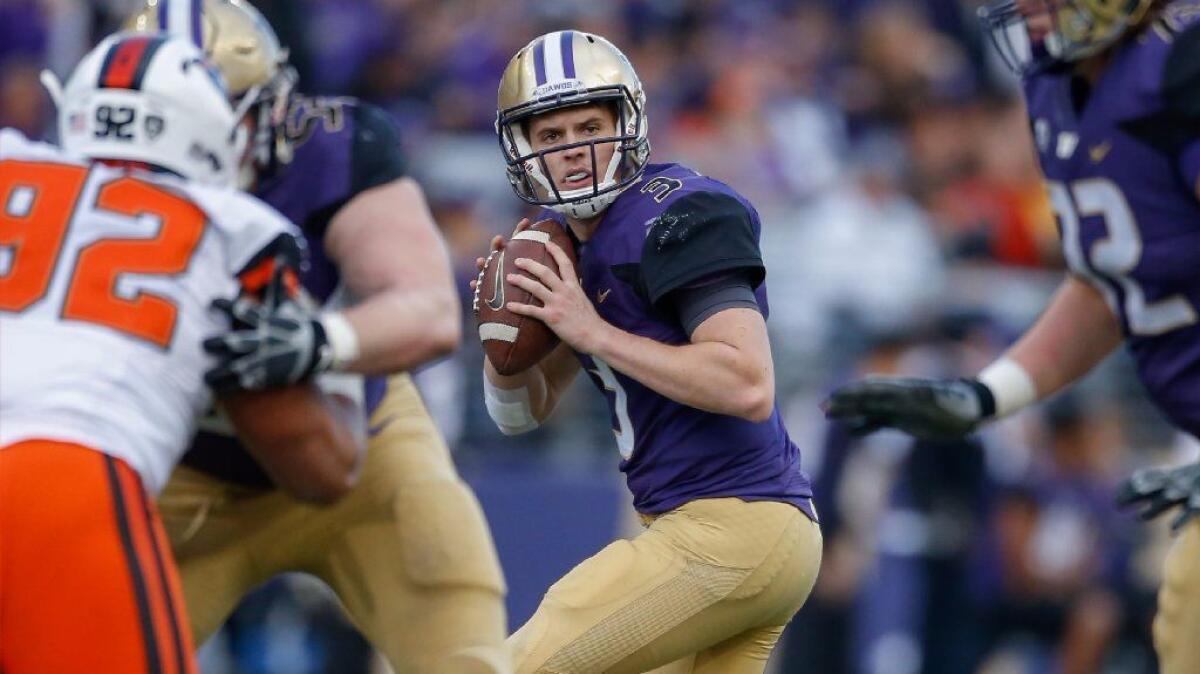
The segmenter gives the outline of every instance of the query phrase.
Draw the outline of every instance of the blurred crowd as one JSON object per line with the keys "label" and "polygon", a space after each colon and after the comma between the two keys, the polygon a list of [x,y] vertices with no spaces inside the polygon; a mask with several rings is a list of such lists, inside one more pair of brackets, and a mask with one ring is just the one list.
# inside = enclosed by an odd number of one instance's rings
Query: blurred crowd
{"label": "blurred crowd", "polygon": [[[1055,227],[1040,181],[1017,83],[989,51],[969,0],[262,0],[258,3],[289,48],[305,93],[357,96],[387,108],[400,124],[413,171],[428,192],[456,263],[467,316],[469,281],[491,235],[507,232],[526,211],[509,190],[493,129],[498,78],[510,55],[537,34],[568,27],[601,33],[627,52],[646,88],[654,160],[681,162],[734,186],[753,200],[763,217],[778,398],[816,483],[827,548],[815,596],[785,636],[778,671],[879,674],[1154,672],[1148,629],[1165,533],[1113,508],[1113,486],[1135,466],[1193,456],[1191,442],[1174,436],[1144,402],[1123,354],[1115,357],[1074,392],[988,429],[971,443],[921,444],[891,432],[855,439],[823,422],[818,404],[832,385],[867,372],[924,375],[971,374],[995,357],[1036,316],[1063,273]],[[559,471],[616,470],[607,412],[590,390],[575,391],[547,429],[516,439],[498,435],[482,407],[479,346],[469,341],[458,355],[419,374],[423,390],[468,475],[498,461],[535,461]],[[87,48],[139,5],[138,0],[0,0],[0,126],[14,126],[35,137],[53,136],[51,110],[36,78],[43,66],[65,74]],[[346,639],[326,637],[307,662],[343,662],[329,670],[313,664],[271,665],[263,639],[250,638],[289,613],[260,610],[223,635],[221,647],[242,653],[238,671],[347,671]],[[294,604],[304,604],[306,593],[286,585]]]}

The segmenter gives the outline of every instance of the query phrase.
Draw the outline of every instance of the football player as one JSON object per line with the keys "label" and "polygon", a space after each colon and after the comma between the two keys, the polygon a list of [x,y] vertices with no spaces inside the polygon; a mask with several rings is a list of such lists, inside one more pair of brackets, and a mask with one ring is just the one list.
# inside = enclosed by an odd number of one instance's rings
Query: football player
{"label": "football player", "polygon": [[227,80],[254,133],[255,170],[245,177],[253,192],[301,225],[313,262],[301,279],[306,289],[326,306],[315,325],[297,325],[296,335],[276,334],[284,358],[272,370],[253,368],[220,373],[220,380],[251,388],[287,384],[290,372],[312,368],[369,374],[366,393],[372,431],[362,481],[348,497],[331,509],[312,509],[276,489],[232,438],[211,427],[202,432],[158,501],[180,568],[197,642],[211,637],[245,594],[280,572],[312,572],[332,587],[354,623],[399,672],[492,674],[508,671],[501,570],[484,516],[471,490],[458,477],[449,453],[409,376],[404,372],[456,349],[460,336],[460,309],[447,253],[419,186],[408,176],[393,122],[381,109],[346,98],[312,98],[294,93],[295,77],[272,30],[259,13],[240,0],[155,0],[130,20],[135,30],[154,31],[161,27],[198,39]]}
{"label": "football player", "polygon": [[608,401],[621,465],[646,529],[632,540],[618,540],[575,568],[549,589],[534,616],[510,638],[517,673],[639,673],[666,665],[673,672],[760,674],[784,627],[803,604],[815,581],[822,548],[808,480],[775,405],[773,368],[765,322],[767,310],[758,215],[751,204],[730,187],[677,164],[649,164],[645,94],[633,67],[619,50],[601,36],[571,30],[544,34],[519,51],[505,70],[499,91],[497,129],[512,185],[518,196],[566,226],[577,243],[578,267],[553,243],[547,245],[562,275],[526,258],[513,263],[534,276],[509,275],[508,280],[531,292],[539,304],[508,303],[507,309],[545,322],[562,343],[534,368],[505,377],[485,362],[485,405],[502,432],[531,431],[549,416],[568,384],[583,370]]}
{"label": "football player", "polygon": [[[1083,376],[1124,340],[1136,363],[1140,379],[1157,405],[1182,431],[1200,433],[1200,236],[1200,72],[1194,67],[1200,54],[1200,4],[1189,2],[1078,0],[1012,0],[986,5],[983,16],[1002,54],[1021,76],[1036,148],[1058,222],[1069,272],[1039,320],[997,361],[972,378],[958,380],[868,379],[837,390],[826,404],[828,414],[862,431],[888,426],[932,438],[958,437],[1047,397]],[[1200,524],[1193,522],[1184,529],[1168,556],[1153,633],[1163,672],[1173,674],[1200,672]],[[1148,502],[1150,515],[1181,504],[1185,519],[1200,505],[1196,468],[1138,474],[1126,487],[1122,500]]]}
{"label": "football player", "polygon": [[[51,672],[197,672],[176,569],[150,495],[159,492],[194,432],[198,415],[209,406],[202,338],[229,327],[208,305],[228,307],[238,294],[244,310],[261,277],[275,278],[263,310],[240,311],[251,326],[267,318],[307,319],[308,312],[281,291],[285,275],[296,273],[297,231],[276,212],[232,187],[246,142],[219,76],[194,46],[183,40],[125,34],[108,38],[81,61],[64,89],[49,75],[46,80],[57,103],[62,149],[28,141],[14,130],[0,130],[0,255],[5,261],[0,283],[0,584],[0,670],[8,674]],[[220,401],[266,471],[296,497],[328,504],[351,489],[364,441],[361,409],[304,384],[277,393],[225,395]],[[278,424],[261,424],[256,416],[278,415]]]}

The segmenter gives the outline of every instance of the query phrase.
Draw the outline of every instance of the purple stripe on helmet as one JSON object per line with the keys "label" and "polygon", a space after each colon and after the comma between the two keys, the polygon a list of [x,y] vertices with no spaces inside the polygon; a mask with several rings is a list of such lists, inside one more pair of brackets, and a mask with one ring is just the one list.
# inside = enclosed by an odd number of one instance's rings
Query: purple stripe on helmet
{"label": "purple stripe on helmet", "polygon": [[191,14],[191,36],[194,44],[203,49],[202,21],[201,23],[202,7],[202,0],[191,0],[192,9]]}
{"label": "purple stripe on helmet", "polygon": [[545,39],[539,39],[535,45],[534,50],[534,60],[536,80],[537,85],[542,85],[546,83],[546,67],[544,45]]}
{"label": "purple stripe on helmet", "polygon": [[561,33],[560,45],[562,58],[564,77],[568,79],[573,79],[576,77],[573,51],[574,31],[568,30]]}
{"label": "purple stripe on helmet", "polygon": [[160,0],[158,4],[157,16],[159,28],[164,32],[169,29],[168,20],[168,0]]}

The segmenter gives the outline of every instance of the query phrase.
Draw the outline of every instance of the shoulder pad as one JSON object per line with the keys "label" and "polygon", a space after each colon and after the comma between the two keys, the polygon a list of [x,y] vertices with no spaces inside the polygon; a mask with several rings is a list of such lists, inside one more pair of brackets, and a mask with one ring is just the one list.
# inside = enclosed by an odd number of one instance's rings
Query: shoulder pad
{"label": "shoulder pad", "polygon": [[1171,47],[1163,70],[1162,91],[1164,110],[1174,116],[1179,116],[1191,119],[1200,119],[1200,23],[1193,23],[1177,34]]}
{"label": "shoulder pad", "polygon": [[725,272],[747,271],[752,288],[760,285],[766,275],[758,243],[758,230],[753,213],[745,204],[731,195],[713,191],[696,191],[680,195],[649,223],[641,260],[641,273],[647,296],[654,304],[673,291],[711,276]]}
{"label": "shoulder pad", "polygon": [[407,163],[396,122],[390,114],[377,106],[356,102],[353,106],[354,135],[352,155],[352,190],[355,194],[402,177],[407,174]]}
{"label": "shoulder pad", "polygon": [[[1170,24],[1164,17],[1151,28],[1167,45],[1167,51],[1157,83],[1147,83],[1148,90],[1157,100],[1154,111],[1144,116],[1120,122],[1121,128],[1158,151],[1173,156],[1200,137],[1200,21]],[[1180,29],[1176,33],[1172,25]]]}
{"label": "shoulder pad", "polygon": [[74,158],[58,147],[47,143],[31,140],[18,130],[10,128],[0,128],[0,159],[16,157],[45,160],[58,160],[68,162],[78,161],[78,158]]}

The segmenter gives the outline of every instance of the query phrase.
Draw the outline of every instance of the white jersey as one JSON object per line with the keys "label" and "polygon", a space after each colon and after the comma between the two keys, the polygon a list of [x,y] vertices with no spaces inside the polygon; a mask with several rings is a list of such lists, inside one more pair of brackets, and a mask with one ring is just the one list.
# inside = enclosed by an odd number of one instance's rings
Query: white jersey
{"label": "white jersey", "polygon": [[30,142],[12,130],[0,130],[0,448],[22,440],[43,439],[78,443],[124,460],[139,473],[147,490],[158,493],[191,440],[197,417],[212,404],[202,374],[212,363],[201,347],[203,339],[228,328],[226,320],[209,307],[214,298],[234,298],[240,290],[239,274],[282,235],[297,236],[295,228],[277,212],[245,193],[197,185],[179,178],[88,163],[70,158],[54,146]]}

